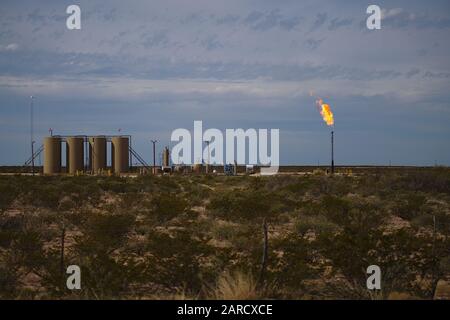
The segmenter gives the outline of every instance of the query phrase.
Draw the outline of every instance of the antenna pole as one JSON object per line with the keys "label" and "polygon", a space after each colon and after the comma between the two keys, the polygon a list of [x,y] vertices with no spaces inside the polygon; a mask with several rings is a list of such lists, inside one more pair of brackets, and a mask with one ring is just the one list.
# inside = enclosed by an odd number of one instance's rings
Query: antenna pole
{"label": "antenna pole", "polygon": [[30,96],[30,137],[31,151],[32,169],[32,173],[33,177],[35,173],[34,154],[34,144],[33,125],[33,101],[34,97],[32,96]]}

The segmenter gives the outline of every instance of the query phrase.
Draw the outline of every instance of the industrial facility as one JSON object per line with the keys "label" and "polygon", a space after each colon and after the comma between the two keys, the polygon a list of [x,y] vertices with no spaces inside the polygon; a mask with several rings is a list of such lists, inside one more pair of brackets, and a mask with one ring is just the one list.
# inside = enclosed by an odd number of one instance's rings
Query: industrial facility
{"label": "industrial facility", "polygon": [[[32,161],[41,154],[43,154],[43,175],[50,175],[66,174],[73,175],[89,174],[96,175],[109,175],[136,174],[145,174],[153,172],[153,174],[194,174],[209,173],[209,164],[177,165],[172,165],[170,159],[170,152],[169,147],[165,146],[161,154],[161,165],[158,167],[155,160],[153,166],[149,165],[145,161],[131,146],[131,136],[127,135],[112,136],[100,135],[93,136],[85,135],[66,136],[58,135],[54,135],[43,138],[43,143],[24,164],[24,167],[32,166],[32,172],[35,173],[35,169]],[[223,166],[225,175],[237,175],[237,163]],[[242,172],[250,174],[255,173],[253,166],[252,170],[244,169]],[[132,161],[134,160],[141,165],[136,168],[132,168]],[[217,173],[220,166],[212,166],[212,173]]]}
{"label": "industrial facility", "polygon": [[[65,144],[66,155],[65,172],[69,174],[74,175],[81,173],[102,174],[109,172],[118,175],[129,172],[133,154],[144,166],[148,166],[130,146],[131,136],[51,136],[44,138],[43,147],[39,150],[43,151],[44,156],[43,175],[50,175],[63,173],[62,158],[63,144]],[[108,169],[108,143],[110,146],[110,169]]]}

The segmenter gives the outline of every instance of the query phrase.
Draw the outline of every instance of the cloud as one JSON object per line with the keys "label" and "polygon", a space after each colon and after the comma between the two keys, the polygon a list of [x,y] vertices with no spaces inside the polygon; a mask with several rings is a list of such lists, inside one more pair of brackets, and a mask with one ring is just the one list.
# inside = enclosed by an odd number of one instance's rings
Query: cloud
{"label": "cloud", "polygon": [[15,51],[19,49],[19,45],[16,43],[9,43],[11,44],[4,45],[0,45],[0,52],[3,51],[11,51],[9,52]]}
{"label": "cloud", "polygon": [[382,19],[388,19],[393,17],[398,16],[404,13],[405,12],[402,8],[398,8],[388,9],[383,8],[381,11],[381,15]]}
{"label": "cloud", "polygon": [[141,34],[141,38],[142,42],[141,43],[145,48],[162,47],[167,47],[169,43],[169,39],[167,30],[157,30],[151,33],[149,33],[145,32]]}
{"label": "cloud", "polygon": [[310,29],[310,31],[314,31],[318,29],[325,24],[325,23],[327,19],[327,13],[318,13]]}
{"label": "cloud", "polygon": [[353,19],[344,18],[344,19],[335,18],[330,21],[330,25],[328,26],[328,30],[333,31],[343,27],[349,26],[353,23]]}
{"label": "cloud", "polygon": [[227,15],[217,17],[215,21],[216,21],[216,24],[221,25],[232,25],[238,22],[241,18],[239,15],[233,14],[225,14]]}
{"label": "cloud", "polygon": [[413,77],[414,76],[419,74],[420,73],[420,69],[418,68],[414,68],[412,69],[406,73],[406,77],[409,78]]}
{"label": "cloud", "polygon": [[433,16],[429,14],[425,13],[415,13],[407,11],[402,8],[395,8],[391,9],[382,9],[382,26],[387,26],[393,28],[404,28],[413,27],[417,29],[445,29],[450,28],[450,18],[446,17]]}
{"label": "cloud", "polygon": [[263,32],[277,27],[288,31],[293,29],[299,25],[301,21],[301,17],[287,17],[283,15],[279,9],[275,9],[268,12],[262,13],[264,12],[254,11],[249,13],[243,22],[246,25],[255,30]]}
{"label": "cloud", "polygon": [[200,42],[201,46],[202,46],[208,50],[220,49],[224,47],[224,45],[220,42],[219,38],[220,39],[218,35],[209,35],[204,38],[205,39],[200,40]]}
{"label": "cloud", "polygon": [[305,42],[306,47],[312,50],[313,50],[317,49],[324,40],[325,39],[317,39],[317,40],[312,38],[308,38]]}
{"label": "cloud", "polygon": [[[329,101],[335,111],[339,130],[340,162],[386,159],[394,154],[405,161],[411,157],[397,153],[395,145],[408,155],[420,150],[419,161],[432,157],[450,159],[450,152],[444,139],[449,133],[450,107],[448,90],[450,78],[450,44],[447,40],[449,23],[448,4],[398,0],[394,8],[384,8],[382,29],[370,33],[365,26],[366,12],[352,2],[335,4],[331,1],[268,1],[248,2],[230,0],[224,5],[217,2],[194,0],[187,5],[183,0],[152,1],[136,0],[131,4],[118,0],[110,0],[107,6],[97,0],[81,1],[83,30],[70,32],[65,26],[65,5],[54,1],[24,5],[16,1],[3,4],[0,16],[0,118],[4,127],[0,128],[0,136],[18,140],[28,124],[23,124],[24,129],[14,129],[12,124],[22,124],[30,92],[39,96],[39,108],[43,113],[42,126],[46,135],[49,125],[75,133],[79,131],[105,133],[123,126],[139,137],[153,135],[164,138],[172,127],[190,125],[197,116],[208,120],[208,126],[279,126],[286,139],[282,143],[289,148],[282,154],[293,162],[314,161],[329,154],[320,150],[321,138],[328,138],[308,93],[313,90]],[[408,140],[420,137],[417,148]],[[357,156],[351,149],[357,145],[361,154]],[[9,145],[1,140],[0,149],[8,149]],[[398,141],[392,142],[391,136],[399,136]]]}

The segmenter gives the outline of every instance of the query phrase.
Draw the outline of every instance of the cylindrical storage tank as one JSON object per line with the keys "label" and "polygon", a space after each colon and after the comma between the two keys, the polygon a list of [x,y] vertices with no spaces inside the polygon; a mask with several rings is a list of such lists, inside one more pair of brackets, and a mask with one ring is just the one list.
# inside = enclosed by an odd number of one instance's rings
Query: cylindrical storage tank
{"label": "cylindrical storage tank", "polygon": [[89,140],[90,159],[91,169],[93,174],[98,174],[107,169],[107,142],[106,137],[102,136],[97,136],[95,137],[90,137]]}
{"label": "cylindrical storage tank", "polygon": [[44,137],[44,163],[43,174],[56,174],[61,172],[61,138],[57,136],[50,137]]}
{"label": "cylindrical storage tank", "polygon": [[169,167],[169,163],[170,155],[168,147],[165,147],[163,153],[163,167]]}
{"label": "cylindrical storage tank", "polygon": [[128,172],[129,168],[129,137],[112,137],[111,142],[112,164],[114,174],[118,174]]}
{"label": "cylindrical storage tank", "polygon": [[68,171],[69,174],[75,174],[79,171],[84,171],[84,137],[80,136],[75,137],[70,137],[66,138],[67,159],[66,159]]}

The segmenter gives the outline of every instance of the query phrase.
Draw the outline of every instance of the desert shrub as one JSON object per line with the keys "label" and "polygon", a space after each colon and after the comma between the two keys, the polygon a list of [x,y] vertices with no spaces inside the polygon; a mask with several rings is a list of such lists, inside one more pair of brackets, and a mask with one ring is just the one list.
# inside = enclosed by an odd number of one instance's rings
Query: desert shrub
{"label": "desert shrub", "polygon": [[163,176],[161,178],[156,181],[156,185],[159,191],[163,193],[170,192],[177,192],[181,191],[180,188],[180,184],[178,183],[179,177]]}
{"label": "desert shrub", "polygon": [[210,230],[214,238],[220,241],[232,241],[232,239],[236,236],[238,229],[242,229],[242,226],[238,226],[231,224],[220,224],[214,223]]}
{"label": "desert shrub", "polygon": [[347,194],[352,191],[353,187],[354,180],[352,177],[342,176],[335,176],[331,181],[331,193],[338,196],[343,196]]}
{"label": "desert shrub", "polygon": [[330,221],[344,228],[352,230],[366,230],[379,227],[384,222],[387,215],[387,212],[380,207],[379,204],[368,201],[364,199],[352,199],[352,200],[330,196],[325,196],[322,201],[320,210],[324,215]]}
{"label": "desert shrub", "polygon": [[128,192],[123,194],[122,194],[120,198],[120,208],[124,210],[129,210],[140,206],[141,203],[144,199],[144,193]]}
{"label": "desert shrub", "polygon": [[317,235],[323,233],[331,233],[335,232],[339,230],[339,226],[334,223],[330,222],[327,218],[322,215],[308,216],[303,215],[298,217],[295,226],[295,230],[300,237],[304,237],[308,232],[312,232]]}
{"label": "desert shrub", "polygon": [[271,212],[270,210],[273,203],[272,201],[274,197],[269,193],[261,191],[262,192],[254,192],[247,190],[241,190],[237,191],[232,191],[219,194],[213,196],[207,208],[214,214],[222,218],[233,220],[250,220],[261,217],[266,217],[270,216]]}
{"label": "desert shrub", "polygon": [[448,237],[450,234],[450,215],[445,212],[424,212],[414,217],[411,221],[411,226],[416,229],[427,228],[430,232],[435,229],[437,233]]}
{"label": "desert shrub", "polygon": [[126,213],[106,214],[96,213],[90,212],[82,226],[83,236],[75,237],[75,243],[68,255],[69,262],[80,266],[83,273],[83,294],[91,298],[108,298],[117,297],[127,292],[131,285],[142,280],[141,276],[145,267],[127,251],[127,244],[128,236],[134,226],[135,220],[134,216]]}
{"label": "desert shrub", "polygon": [[85,256],[72,260],[75,264],[79,265],[82,271],[83,281],[83,290],[79,293],[90,299],[109,299],[121,297],[126,298],[127,294],[133,293],[135,298],[138,293],[137,291],[131,291],[134,286],[145,283],[144,271],[145,273],[145,264],[134,258],[124,254],[116,257],[101,252],[91,256]]}
{"label": "desert shrub", "polygon": [[[435,260],[439,257],[445,257],[444,249],[445,241],[436,244],[434,254],[430,248],[430,238],[426,239],[415,236],[410,230],[401,229],[391,233],[386,233],[373,229],[369,231],[357,232],[345,230],[339,234],[331,235],[321,235],[317,246],[325,257],[331,261],[334,274],[341,273],[347,281],[347,291],[337,290],[338,294],[345,294],[340,298],[369,298],[367,290],[360,290],[365,288],[367,276],[366,269],[371,264],[378,265],[382,271],[382,294],[385,299],[392,291],[407,292],[421,296],[429,295],[430,283],[424,287],[424,280],[431,277],[431,272],[440,260]],[[417,283],[419,274],[423,282]],[[329,288],[332,290],[337,288]]]}
{"label": "desert shrub", "polygon": [[301,214],[309,216],[313,216],[316,215],[321,214],[322,204],[318,201],[314,201],[309,200],[305,201],[300,201],[297,206],[297,208]]}
{"label": "desert shrub", "polygon": [[0,214],[0,247],[9,248],[9,247],[16,236],[22,229],[24,224],[23,223],[23,218],[20,216],[9,216],[5,214]]}
{"label": "desert shrub", "polygon": [[43,241],[39,232],[32,230],[23,230],[16,236],[11,245],[11,252],[14,258],[13,257],[14,265],[24,267],[29,271],[38,270],[44,263],[45,259],[45,255],[43,249]]}
{"label": "desert shrub", "polygon": [[265,179],[265,188],[269,191],[275,191],[283,189],[289,189],[290,186],[298,184],[301,180],[297,177],[291,176],[274,176],[268,179]]}
{"label": "desert shrub", "polygon": [[184,181],[180,181],[183,190],[183,194],[188,202],[189,202],[190,206],[202,205],[205,200],[209,198],[209,197],[212,192],[211,186],[201,183],[194,183],[191,179]]}
{"label": "desert shrub", "polygon": [[214,279],[214,275],[216,271],[214,264],[205,264],[206,260],[215,253],[215,250],[207,244],[209,238],[204,235],[198,234],[194,238],[187,230],[177,230],[172,233],[172,235],[156,232],[148,235],[147,251],[149,252],[147,259],[147,274],[150,281],[169,289],[182,288],[186,288],[192,292],[198,292],[202,289],[203,282],[210,282]]}
{"label": "desert shrub", "polygon": [[37,207],[44,207],[52,209],[56,209],[62,197],[62,193],[58,186],[49,184],[45,184],[40,186],[34,186],[32,191],[31,191],[25,196],[26,202]]}
{"label": "desert shrub", "polygon": [[68,197],[65,197],[61,199],[58,205],[58,211],[61,212],[69,212],[77,208],[77,204],[72,198]]}
{"label": "desert shrub", "polygon": [[[294,178],[282,180],[280,182],[281,187],[280,189],[284,191],[286,191],[298,196],[299,195],[304,195],[311,187],[313,183],[313,182],[310,178],[306,178],[302,177],[303,178],[298,178],[294,179]],[[272,184],[268,182],[268,186]]]}
{"label": "desert shrub", "polygon": [[304,285],[305,281],[314,277],[319,273],[312,267],[315,263],[317,266],[316,254],[310,242],[297,233],[290,233],[281,239],[274,242],[271,247],[271,253],[268,258],[269,264],[268,268],[269,272],[268,280],[273,281],[277,284],[295,291],[297,294],[305,289]]}
{"label": "desert shrub", "polygon": [[421,210],[424,205],[426,201],[426,197],[422,194],[414,193],[409,193],[405,195],[398,198],[393,208],[393,214],[394,214],[404,219],[410,220],[418,216],[421,212]]}
{"label": "desert shrub", "polygon": [[84,228],[83,227],[91,213],[90,211],[85,209],[80,209],[82,210],[78,210],[70,212],[64,213],[64,219],[63,221],[70,225],[80,228]]}
{"label": "desert shrub", "polygon": [[101,189],[105,192],[123,193],[126,192],[127,188],[127,182],[125,178],[111,177],[107,177],[109,178],[105,178],[99,179],[98,184]]}
{"label": "desert shrub", "polygon": [[255,176],[257,177],[251,177],[249,181],[248,179],[248,189],[250,189],[254,191],[257,191],[262,189],[266,187],[267,181],[267,180],[259,176]]}
{"label": "desert shrub", "polygon": [[7,298],[24,298],[29,299],[34,298],[39,289],[35,287],[24,288],[24,278],[31,273],[38,276],[42,276],[47,265],[46,254],[43,246],[44,242],[41,236],[40,230],[34,230],[27,227],[22,227],[15,232],[9,240],[10,244],[1,251],[0,258],[0,297]]}
{"label": "desert shrub", "polygon": [[7,177],[9,178],[0,177],[0,214],[4,209],[5,211],[18,196],[20,191],[18,189],[15,184],[11,183],[10,182],[11,178]]}
{"label": "desert shrub", "polygon": [[344,199],[333,196],[325,196],[322,200],[321,204],[321,208],[320,210],[324,212],[325,216],[332,221],[336,223],[342,223],[348,218],[351,207],[350,201]]}
{"label": "desert shrub", "polygon": [[91,212],[82,229],[83,233],[82,237],[77,238],[76,247],[80,254],[88,254],[91,252],[111,252],[117,249],[126,241],[128,233],[129,233],[134,225],[135,217],[129,214],[105,214],[95,213]]}
{"label": "desert shrub", "polygon": [[94,203],[98,201],[101,194],[101,189],[97,182],[96,177],[82,176],[77,176],[73,177],[61,177],[60,190],[64,195],[70,196],[71,200],[75,202],[77,206],[81,206],[82,203],[86,201],[90,201]]}
{"label": "desert shrub", "polygon": [[188,203],[182,196],[175,194],[164,193],[156,195],[151,201],[150,204],[150,214],[146,219],[151,219],[155,218],[159,223],[163,223],[169,221],[174,218],[186,214],[189,210]]}
{"label": "desert shrub", "polygon": [[215,224],[211,229],[211,233],[217,240],[222,241],[226,241],[230,242],[234,250],[243,254],[245,254],[253,250],[253,248],[260,248],[262,236],[261,232],[262,228],[260,225],[248,224],[241,224],[237,225],[227,224],[221,224],[219,225]]}
{"label": "desert shrub", "polygon": [[153,192],[158,190],[156,187],[156,180],[159,178],[152,175],[141,175],[143,176],[139,176],[133,180],[138,191],[139,192]]}
{"label": "desert shrub", "polygon": [[19,284],[20,284],[19,277],[18,278],[17,270],[13,269],[10,265],[6,265],[5,262],[0,262],[0,299],[13,299],[17,297]]}
{"label": "desert shrub", "polygon": [[447,168],[435,168],[431,170],[417,170],[409,172],[401,175],[396,179],[390,182],[394,189],[401,190],[428,192],[450,193],[450,170]]}

